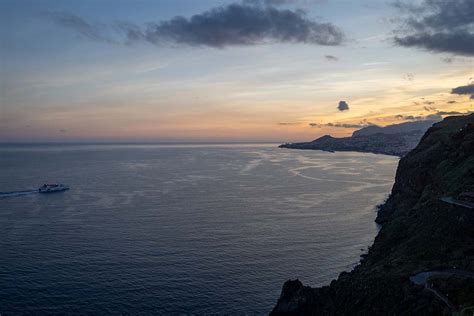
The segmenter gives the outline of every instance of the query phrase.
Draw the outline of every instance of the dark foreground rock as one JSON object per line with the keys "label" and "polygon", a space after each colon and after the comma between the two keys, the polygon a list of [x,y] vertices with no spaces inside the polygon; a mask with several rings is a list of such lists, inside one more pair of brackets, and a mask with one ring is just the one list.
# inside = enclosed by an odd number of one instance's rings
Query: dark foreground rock
{"label": "dark foreground rock", "polygon": [[448,294],[450,301],[456,306],[454,310],[423,286],[413,284],[409,277],[423,271],[454,269],[474,272],[474,210],[441,202],[440,197],[457,196],[464,192],[474,192],[474,114],[467,116],[449,117],[429,129],[417,147],[400,160],[391,196],[379,211],[377,221],[383,225],[367,255],[353,271],[341,273],[337,280],[332,281],[330,285],[319,288],[306,287],[299,280],[286,282],[279,299],[271,314],[280,315],[444,315],[462,311],[471,316],[470,306],[474,306],[474,279],[454,277],[429,281],[443,295]]}

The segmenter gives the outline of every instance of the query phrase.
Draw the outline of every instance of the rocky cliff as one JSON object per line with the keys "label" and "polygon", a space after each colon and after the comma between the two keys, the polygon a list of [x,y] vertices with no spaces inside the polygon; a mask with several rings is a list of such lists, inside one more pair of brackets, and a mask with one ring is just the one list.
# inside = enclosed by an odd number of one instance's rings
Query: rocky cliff
{"label": "rocky cliff", "polygon": [[400,160],[392,192],[388,200],[379,210],[377,221],[383,225],[368,253],[353,271],[341,273],[330,285],[318,288],[307,287],[297,280],[286,282],[276,306],[270,314],[274,315],[304,314],[321,315],[371,315],[430,314],[439,315],[457,313],[472,315],[474,311],[474,217],[474,209],[469,208],[469,203],[463,206],[445,202],[440,198],[450,197],[455,200],[461,193],[474,191],[474,114],[467,116],[449,117],[431,127],[423,137],[417,147]]}

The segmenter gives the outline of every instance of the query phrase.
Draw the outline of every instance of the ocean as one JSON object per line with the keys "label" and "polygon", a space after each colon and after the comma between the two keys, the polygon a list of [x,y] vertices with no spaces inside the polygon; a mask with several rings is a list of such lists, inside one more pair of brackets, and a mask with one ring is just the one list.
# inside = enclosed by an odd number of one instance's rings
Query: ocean
{"label": "ocean", "polygon": [[[198,314],[265,314],[273,309],[285,280],[299,278],[305,285],[318,286],[327,284],[341,272],[351,270],[373,241],[378,229],[374,221],[376,214],[375,206],[383,202],[392,187],[398,158],[389,156],[348,152],[344,153],[279,149],[275,144],[183,145],[117,144],[2,144],[0,148],[0,314],[30,313],[41,314],[61,313]],[[44,183],[66,183],[71,189],[62,193],[40,194],[32,191]]]}

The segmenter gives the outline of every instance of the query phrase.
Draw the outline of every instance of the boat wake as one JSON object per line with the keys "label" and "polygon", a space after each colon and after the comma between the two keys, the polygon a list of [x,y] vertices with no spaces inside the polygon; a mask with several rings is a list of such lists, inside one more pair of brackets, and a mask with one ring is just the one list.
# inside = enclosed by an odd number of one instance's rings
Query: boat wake
{"label": "boat wake", "polygon": [[33,194],[40,192],[36,189],[37,190],[28,190],[20,191],[4,192],[0,192],[0,198],[12,197],[17,196]]}

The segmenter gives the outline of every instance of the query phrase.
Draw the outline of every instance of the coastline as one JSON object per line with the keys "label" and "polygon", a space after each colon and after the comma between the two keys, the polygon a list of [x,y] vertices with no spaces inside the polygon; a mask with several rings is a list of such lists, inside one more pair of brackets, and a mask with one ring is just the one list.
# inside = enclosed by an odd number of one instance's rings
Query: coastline
{"label": "coastline", "polygon": [[287,281],[284,285],[279,300],[270,315],[318,314],[327,315],[364,314],[401,314],[408,313],[441,314],[460,310],[474,304],[474,282],[472,278],[446,277],[435,276],[429,280],[437,284],[436,291],[444,291],[449,293],[451,306],[421,285],[412,284],[410,277],[428,271],[444,270],[455,267],[468,272],[474,271],[474,230],[474,212],[460,206],[446,204],[439,199],[442,196],[452,196],[468,190],[474,190],[474,114],[469,116],[448,118],[429,129],[418,146],[399,161],[394,185],[390,197],[379,209],[376,220],[381,228],[367,254],[351,272],[343,272],[327,286],[316,288],[305,286],[298,280]]}
{"label": "coastline", "polygon": [[346,150],[340,149],[336,150],[324,149],[303,148],[299,148],[281,147],[283,145],[280,145],[279,148],[295,149],[302,150],[311,150],[327,152],[331,153],[344,152],[345,152],[366,153],[379,155],[383,155],[401,158],[403,157],[403,153],[394,153],[381,151],[367,150],[348,149]]}

